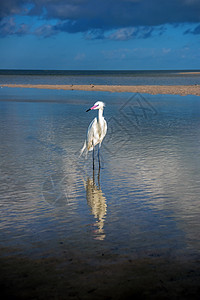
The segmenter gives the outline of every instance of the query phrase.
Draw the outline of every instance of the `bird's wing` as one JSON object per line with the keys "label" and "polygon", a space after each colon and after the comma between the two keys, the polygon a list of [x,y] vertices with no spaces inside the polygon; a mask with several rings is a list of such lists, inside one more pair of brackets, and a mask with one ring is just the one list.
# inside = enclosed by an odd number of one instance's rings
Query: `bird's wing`
{"label": "bird's wing", "polygon": [[102,125],[102,129],[101,140],[102,138],[102,141],[105,136],[107,132],[107,123],[105,119],[104,118],[103,127]]}
{"label": "bird's wing", "polygon": [[95,142],[95,137],[96,137],[98,133],[97,119],[96,116],[90,124],[88,128],[87,137],[87,147],[88,151],[93,150],[93,145],[97,144]]}
{"label": "bird's wing", "polygon": [[104,121],[104,137],[106,135],[107,131],[107,123],[105,119]]}

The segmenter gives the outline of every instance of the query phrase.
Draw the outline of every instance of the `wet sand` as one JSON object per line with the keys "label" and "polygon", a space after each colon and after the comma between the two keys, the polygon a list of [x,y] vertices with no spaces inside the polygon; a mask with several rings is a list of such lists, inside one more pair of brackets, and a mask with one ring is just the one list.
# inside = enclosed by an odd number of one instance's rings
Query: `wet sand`
{"label": "wet sand", "polygon": [[17,88],[30,88],[45,89],[68,90],[90,91],[113,92],[121,92],[142,93],[155,95],[157,94],[161,94],[182,95],[182,96],[189,95],[193,95],[200,96],[200,85],[175,85],[171,86],[161,85],[140,85],[136,86],[102,85],[92,85],[94,84],[86,85],[44,85],[18,84],[5,84],[0,86],[2,87]]}
{"label": "wet sand", "polygon": [[88,257],[84,257],[79,253],[70,253],[66,250],[61,258],[50,258],[32,259],[27,257],[17,256],[5,257],[0,259],[0,275],[1,295],[3,295],[3,299],[71,299],[95,299],[114,299],[118,300],[123,299],[183,299],[199,299],[200,285],[199,287],[200,271],[199,261],[195,260],[189,261],[182,261],[178,258],[174,259],[170,258],[164,258],[157,254],[150,254],[149,257],[134,259],[123,256],[113,257],[112,253],[98,253],[95,258]]}

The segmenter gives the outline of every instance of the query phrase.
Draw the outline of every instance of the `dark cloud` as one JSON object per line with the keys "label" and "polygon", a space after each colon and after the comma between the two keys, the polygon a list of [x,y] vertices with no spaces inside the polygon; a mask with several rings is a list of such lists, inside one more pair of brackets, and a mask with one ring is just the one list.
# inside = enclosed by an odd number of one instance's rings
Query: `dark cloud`
{"label": "dark cloud", "polygon": [[151,37],[153,34],[153,32],[159,32],[160,30],[156,28],[154,28],[147,26],[143,27],[139,26],[135,27],[126,27],[115,30],[111,33],[109,34],[105,34],[103,38],[106,39],[114,40],[119,41],[119,40],[123,41],[132,39],[137,38],[141,38],[145,39]]}
{"label": "dark cloud", "polygon": [[45,7],[45,18],[53,18],[61,20],[76,20],[78,23],[84,21],[94,28],[110,27],[145,26],[145,25],[150,26],[159,25],[167,23],[190,22],[200,22],[200,0],[169,0],[167,1],[153,0],[81,0],[33,0],[34,6],[30,12],[31,14],[40,15]]}
{"label": "dark cloud", "polygon": [[16,24],[13,17],[9,18],[6,18],[0,21],[0,28],[1,36],[5,36],[14,34],[16,30]]}
{"label": "dark cloud", "polygon": [[[146,38],[152,35],[152,27],[165,24],[192,23],[196,23],[200,22],[200,0],[170,0],[166,1],[156,0],[26,0],[7,0],[0,3],[0,18],[11,17],[15,15],[21,15],[36,16],[46,21],[46,25],[40,27],[36,30],[36,34],[47,36],[61,32],[66,32],[71,33],[82,32],[86,33],[101,32],[101,34],[96,34],[99,38],[103,36],[102,33],[111,30],[119,30],[122,28],[134,28],[138,27],[149,28],[143,36],[138,34],[138,37]],[[52,26],[50,22],[52,20],[58,21],[56,25]]]}
{"label": "dark cloud", "polygon": [[58,31],[54,28],[55,27],[49,24],[47,24],[37,27],[37,29],[35,29],[34,34],[35,35],[41,37],[47,38],[54,35],[58,33]]}
{"label": "dark cloud", "polygon": [[0,32],[2,37],[4,37],[8,35],[23,35],[29,33],[30,28],[29,27],[28,25],[23,23],[18,25],[16,23],[13,17],[9,17],[2,19],[0,22]]}
{"label": "dark cloud", "polygon": [[18,14],[22,15],[27,13],[25,6],[27,4],[32,1],[20,0],[5,0],[7,1],[2,0],[0,3],[0,19],[10,16]]}
{"label": "dark cloud", "polygon": [[199,35],[200,33],[200,25],[197,26],[193,29],[189,29],[184,32],[184,34],[190,34]]}

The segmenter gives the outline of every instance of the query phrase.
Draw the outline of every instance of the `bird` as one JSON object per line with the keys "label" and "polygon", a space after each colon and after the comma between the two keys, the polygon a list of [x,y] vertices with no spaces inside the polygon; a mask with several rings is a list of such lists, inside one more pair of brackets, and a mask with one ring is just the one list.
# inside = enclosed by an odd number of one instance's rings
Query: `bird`
{"label": "bird", "polygon": [[103,110],[105,106],[105,104],[101,101],[97,101],[92,107],[86,110],[86,112],[93,110],[98,110],[98,116],[93,119],[88,128],[87,135],[86,139],[80,153],[80,157],[82,155],[85,150],[86,150],[86,156],[88,152],[89,151],[93,151],[93,171],[94,169],[94,150],[96,145],[98,145],[98,152],[99,170],[100,168],[100,150],[101,144],[107,132],[107,123],[103,116]]}

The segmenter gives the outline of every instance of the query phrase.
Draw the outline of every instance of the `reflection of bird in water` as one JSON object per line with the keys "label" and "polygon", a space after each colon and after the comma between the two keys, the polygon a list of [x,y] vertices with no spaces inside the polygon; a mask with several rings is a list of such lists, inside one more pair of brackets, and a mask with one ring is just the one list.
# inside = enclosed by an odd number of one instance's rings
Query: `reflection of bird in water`
{"label": "reflection of bird in water", "polygon": [[[103,230],[107,208],[106,199],[101,190],[100,185],[96,186],[94,179],[94,175],[92,180],[89,176],[86,182],[85,181],[86,194],[87,202],[90,207],[91,207],[91,211],[94,216],[97,220],[95,224],[96,225],[98,229],[96,231],[97,234],[96,239],[102,240],[105,238],[104,229]],[[99,182],[99,175],[101,174],[98,174],[98,184]]]}
{"label": "reflection of bird in water", "polygon": [[93,121],[90,124],[88,128],[87,135],[87,137],[81,150],[81,154],[80,155],[86,150],[86,153],[93,150],[93,170],[94,168],[94,149],[97,144],[99,145],[98,151],[99,169],[100,167],[100,150],[101,144],[106,134],[107,130],[107,125],[106,121],[103,116],[103,110],[105,105],[103,102],[99,101],[95,103],[94,106],[87,110],[88,111],[93,110],[97,110],[98,108],[98,115],[97,119],[96,116]]}

